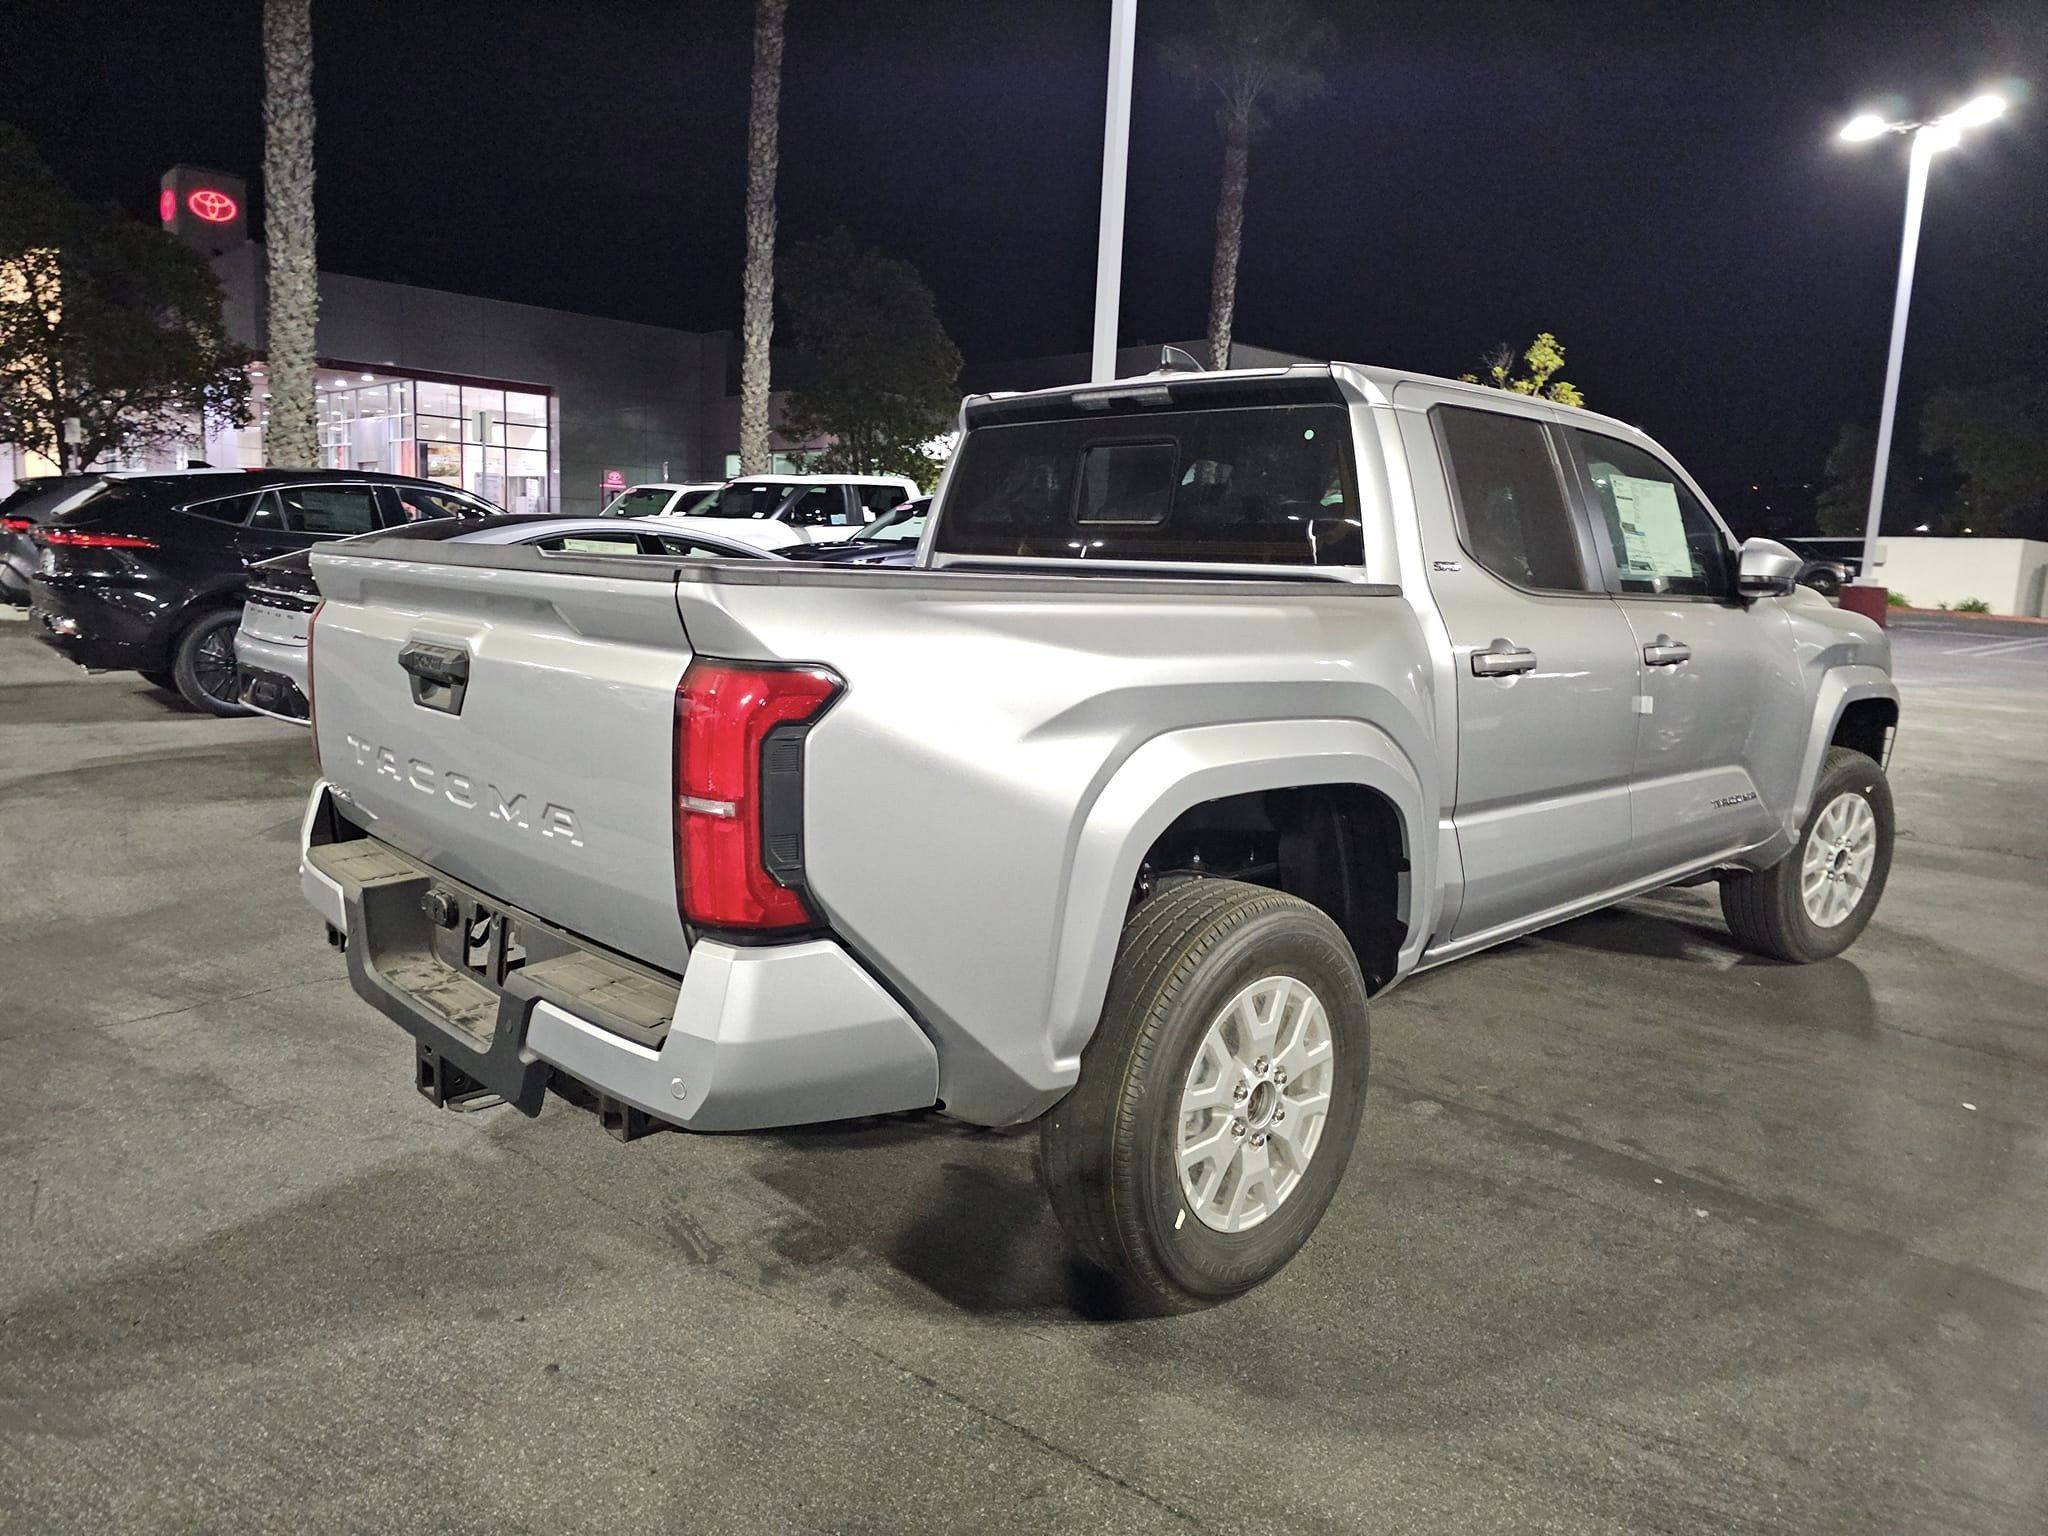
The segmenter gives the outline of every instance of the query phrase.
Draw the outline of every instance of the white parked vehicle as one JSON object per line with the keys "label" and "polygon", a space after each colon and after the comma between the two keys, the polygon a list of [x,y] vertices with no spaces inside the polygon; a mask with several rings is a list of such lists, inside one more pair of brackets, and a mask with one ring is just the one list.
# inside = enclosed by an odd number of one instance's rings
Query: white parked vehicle
{"label": "white parked vehicle", "polygon": [[721,489],[723,481],[703,482],[653,482],[629,487],[601,509],[599,516],[637,518],[655,516],[681,515],[706,496]]}
{"label": "white parked vehicle", "polygon": [[[301,725],[307,724],[308,630],[320,596],[310,573],[309,552],[300,552],[253,567],[235,645],[241,702],[250,710]],[[675,519],[636,516],[629,527],[605,515],[597,517],[503,517],[466,533],[453,521],[416,525],[410,537],[489,544],[534,546],[546,553],[573,555],[650,555],[664,558],[751,559],[773,558],[766,550],[698,528],[681,527]]]}
{"label": "white parked vehicle", "polygon": [[834,475],[759,475],[733,479],[693,506],[683,520],[766,549],[845,540],[857,535],[876,518],[922,493],[912,481],[902,476]]}

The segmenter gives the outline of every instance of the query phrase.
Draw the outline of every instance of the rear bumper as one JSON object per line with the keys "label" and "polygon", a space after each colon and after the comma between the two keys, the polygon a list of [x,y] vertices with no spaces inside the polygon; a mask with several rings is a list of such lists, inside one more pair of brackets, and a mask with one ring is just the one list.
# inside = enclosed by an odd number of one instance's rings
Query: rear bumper
{"label": "rear bumper", "polygon": [[[637,966],[456,883],[371,837],[329,841],[342,823],[324,782],[315,788],[302,831],[302,889],[311,906],[346,937],[350,979],[357,992],[432,1051],[529,1114],[537,1113],[550,1077],[557,1073],[669,1123],[706,1132],[760,1129],[928,1107],[937,1099],[937,1058],[932,1044],[898,1002],[830,938],[754,948],[699,940],[680,979]],[[463,914],[456,934],[437,932],[423,905],[430,890],[452,899]],[[526,949],[525,963],[501,970],[506,943]],[[461,942],[482,930],[481,965]]]}
{"label": "rear bumper", "polygon": [[250,633],[245,612],[245,622],[236,635],[235,649],[240,678],[240,703],[254,711],[299,724],[309,723],[310,710],[304,691],[306,672],[306,647],[286,645]]}
{"label": "rear bumper", "polygon": [[147,630],[125,614],[112,609],[89,591],[78,591],[39,579],[33,583],[31,616],[36,636],[79,665],[94,670],[137,670],[162,666],[161,646],[153,645]]}

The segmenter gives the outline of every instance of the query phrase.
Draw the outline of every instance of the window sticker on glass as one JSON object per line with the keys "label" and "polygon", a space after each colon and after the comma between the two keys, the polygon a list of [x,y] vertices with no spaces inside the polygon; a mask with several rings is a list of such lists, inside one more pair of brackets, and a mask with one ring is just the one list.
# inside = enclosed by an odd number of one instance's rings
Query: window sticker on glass
{"label": "window sticker on glass", "polygon": [[1636,577],[1691,577],[1695,571],[1675,486],[1665,481],[1633,477],[1614,471],[1609,474],[1609,486],[1619,518],[1626,564],[1625,575]]}

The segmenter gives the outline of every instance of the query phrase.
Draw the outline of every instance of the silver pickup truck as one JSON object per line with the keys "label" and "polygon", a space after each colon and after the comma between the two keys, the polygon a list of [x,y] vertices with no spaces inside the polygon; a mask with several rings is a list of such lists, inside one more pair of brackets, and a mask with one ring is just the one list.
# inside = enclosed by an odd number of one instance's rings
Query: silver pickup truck
{"label": "silver pickup truck", "polygon": [[1390,370],[1338,365],[1146,377],[1098,387],[968,399],[961,440],[913,569],[676,560],[366,538],[314,554],[313,715],[322,774],[304,821],[303,891],[347,952],[354,988],[415,1038],[420,1089],[440,1104],[505,1101],[534,1114],[549,1087],[597,1108],[611,1130],[733,1131],[926,1108],[988,1126],[1040,1118],[1044,1183],[1077,1248],[1143,1299],[1164,1306],[1231,1296],[1275,1273],[1305,1241],[1336,1191],[1365,1107],[1369,999],[1412,973],[1659,886],[1716,880],[1736,939],[1788,962],[1834,956],[1868,923],[1889,872],[1894,816],[1882,766],[1899,713],[1883,632],[1794,585],[1800,559],[1767,540],[1736,546],[1690,478],[1640,431],[1585,411]]}

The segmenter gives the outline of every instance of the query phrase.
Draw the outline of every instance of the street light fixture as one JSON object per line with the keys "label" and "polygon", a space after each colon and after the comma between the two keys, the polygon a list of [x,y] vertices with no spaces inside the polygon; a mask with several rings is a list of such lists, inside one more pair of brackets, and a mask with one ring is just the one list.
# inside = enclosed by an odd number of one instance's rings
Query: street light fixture
{"label": "street light fixture", "polygon": [[1871,586],[1895,415],[1908,309],[1929,168],[1934,154],[1958,146],[1963,129],[1982,126],[2000,117],[2008,107],[2004,96],[1984,92],[1939,119],[1890,121],[1874,113],[1859,113],[1840,129],[1839,138],[1848,143],[1868,142],[1892,133],[1912,135],[1904,228],[1887,367],[1859,583]]}

